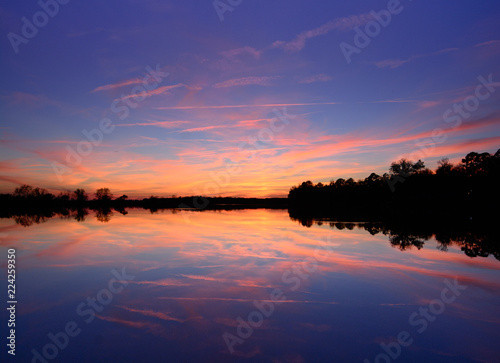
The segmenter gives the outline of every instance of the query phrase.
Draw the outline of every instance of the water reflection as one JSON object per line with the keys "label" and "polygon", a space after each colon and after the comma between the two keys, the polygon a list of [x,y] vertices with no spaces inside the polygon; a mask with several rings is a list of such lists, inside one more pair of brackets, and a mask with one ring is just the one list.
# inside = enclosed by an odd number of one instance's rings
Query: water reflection
{"label": "water reflection", "polygon": [[403,251],[415,248],[419,250],[423,248],[426,242],[432,239],[437,242],[437,248],[442,251],[447,251],[449,246],[454,245],[459,247],[468,257],[487,257],[491,255],[500,261],[500,244],[496,241],[500,240],[500,233],[491,222],[485,221],[481,223],[447,223],[437,224],[433,223],[429,224],[413,223],[413,224],[389,222],[383,223],[331,221],[327,219],[307,217],[297,217],[291,216],[290,218],[304,226],[309,228],[314,225],[320,226],[327,224],[331,228],[341,230],[346,229],[351,230],[355,227],[366,231],[372,235],[382,234],[387,235],[391,246]]}
{"label": "water reflection", "polygon": [[[402,251],[414,248],[418,250],[422,249],[427,241],[434,238],[439,250],[446,252],[451,245],[457,245],[468,257],[487,257],[491,255],[500,261],[500,246],[497,242],[500,238],[500,233],[490,224],[470,224],[424,225],[416,223],[410,226],[399,223],[348,222],[342,221],[333,221],[324,218],[298,217],[290,215],[291,220],[299,222],[303,226],[309,228],[314,225],[322,226],[327,225],[334,229],[341,230],[351,230],[355,228],[362,229],[374,236],[380,233],[388,237],[390,245]],[[16,223],[25,227],[47,222],[50,218],[60,218],[66,220],[73,219],[79,222],[84,222],[89,213],[89,209],[67,210],[63,213],[50,212],[43,214],[33,214],[17,215],[12,217]],[[111,208],[107,206],[102,206],[91,211],[98,222],[109,223],[114,215],[113,210],[124,216],[128,214],[127,208],[119,207]],[[166,213],[176,214],[183,211],[179,209],[149,209],[151,214]],[[209,213],[220,213],[224,210],[213,210]],[[192,210],[198,213],[209,212],[201,210]]]}
{"label": "water reflection", "polygon": [[[128,214],[93,211],[49,219],[26,228],[11,219],[0,219],[0,247],[17,246],[19,295],[23,302],[18,307],[19,331],[19,361],[32,361],[31,348],[41,351],[50,341],[46,334],[62,331],[67,321],[75,321],[82,330],[59,355],[56,361],[67,362],[109,361],[118,362],[333,362],[362,362],[380,353],[380,342],[389,343],[401,330],[409,330],[415,342],[401,353],[400,361],[464,362],[493,361],[500,353],[496,343],[500,337],[500,264],[491,257],[470,259],[456,242],[465,243],[473,251],[472,235],[459,241],[449,232],[446,249],[426,248],[428,244],[439,245],[434,235],[394,229],[378,224],[330,221],[314,221],[308,229],[292,220],[284,210],[190,211],[161,211],[129,210]],[[467,289],[420,335],[408,321],[410,315],[440,296],[445,279],[466,285]],[[269,304],[274,290],[280,290],[283,298],[247,338],[239,338],[238,328],[242,320],[246,323],[258,304]],[[108,302],[100,291],[107,289],[114,269],[135,277]],[[79,315],[76,308],[89,298],[96,298],[95,320],[85,323],[90,313]],[[223,337],[226,332],[240,339],[232,355]],[[331,254],[318,255],[319,246],[329,248]],[[418,239],[426,244],[420,250],[414,244]],[[393,237],[395,248],[387,242]]]}

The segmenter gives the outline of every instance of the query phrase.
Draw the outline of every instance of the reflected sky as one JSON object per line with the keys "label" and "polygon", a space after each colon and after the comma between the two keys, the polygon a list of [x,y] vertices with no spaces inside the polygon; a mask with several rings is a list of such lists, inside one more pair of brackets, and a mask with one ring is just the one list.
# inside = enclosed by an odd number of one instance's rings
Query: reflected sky
{"label": "reflected sky", "polygon": [[[493,362],[499,356],[500,320],[500,262],[493,257],[470,258],[454,245],[442,252],[431,238],[422,249],[413,248],[402,251],[391,246],[385,234],[372,235],[362,228],[331,229],[328,224],[305,227],[289,218],[287,210],[259,210],[225,211],[165,211],[152,214],[144,210],[130,210],[127,215],[116,214],[105,224],[90,215],[83,223],[56,218],[25,228],[8,219],[0,219],[1,256],[13,245],[17,250],[17,360],[32,361],[33,349],[42,354],[45,346],[52,343],[47,334],[62,332],[68,322],[74,321],[81,330],[51,361],[66,362],[335,362],[373,362],[384,351],[380,345],[395,342],[400,331],[408,331],[413,343],[402,348],[396,360],[408,362]],[[422,307],[439,308],[443,290],[456,279],[462,287],[453,303],[443,303],[443,311],[432,315],[421,334],[418,330],[425,324],[409,318]],[[250,322],[251,331],[241,329],[250,317],[263,319]],[[97,298],[96,309],[87,302],[87,297]],[[269,315],[259,315],[255,302]],[[134,279],[118,279],[116,275],[124,274]],[[6,258],[1,259],[1,269],[6,270]],[[6,283],[2,280],[2,291],[6,291]]]}

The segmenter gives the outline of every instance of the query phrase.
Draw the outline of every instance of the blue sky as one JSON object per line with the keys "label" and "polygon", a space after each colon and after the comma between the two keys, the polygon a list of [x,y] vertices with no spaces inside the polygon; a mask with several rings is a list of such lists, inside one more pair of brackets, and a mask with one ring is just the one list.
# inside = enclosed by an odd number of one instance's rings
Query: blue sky
{"label": "blue sky", "polygon": [[[219,16],[212,1],[96,1],[78,2],[73,0],[63,4],[47,1],[54,17],[38,13],[43,10],[36,1],[4,3],[0,9],[2,37],[0,99],[0,190],[9,191],[23,182],[53,190],[93,189],[104,186],[128,196],[209,194],[251,196],[284,196],[291,186],[308,179],[325,182],[342,177],[364,178],[373,171],[384,174],[391,162],[402,157],[424,160],[431,169],[442,156],[456,163],[469,151],[495,152],[500,146],[500,4],[495,1],[388,1],[243,1],[235,7],[222,0],[218,6],[232,8]],[[371,32],[375,35],[347,61],[340,44],[355,46],[355,34]],[[31,39],[23,35],[23,16],[31,23],[45,22]],[[387,14],[388,9],[394,10],[385,27],[377,24],[372,12]],[[103,137],[99,142],[86,139],[84,130]],[[149,90],[141,89],[149,68]],[[99,129],[103,119],[110,120],[105,132]]]}

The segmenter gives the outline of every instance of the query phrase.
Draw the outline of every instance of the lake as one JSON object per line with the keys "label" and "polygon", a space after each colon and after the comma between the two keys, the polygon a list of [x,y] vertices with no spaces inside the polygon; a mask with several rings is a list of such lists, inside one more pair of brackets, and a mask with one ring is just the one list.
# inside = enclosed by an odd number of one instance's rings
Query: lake
{"label": "lake", "polygon": [[[328,221],[304,224],[290,218],[286,210],[259,209],[216,211],[165,210],[154,213],[140,209],[131,209],[126,216],[115,211],[110,215],[86,215],[52,218],[35,222],[29,219],[0,219],[2,295],[7,308],[7,250],[14,247],[16,264],[15,345],[15,362],[394,362],[500,362],[500,262],[497,254],[479,251],[477,246],[451,240],[445,245],[433,235],[424,238],[396,235],[382,226]],[[8,336],[6,309],[2,309],[2,337]],[[2,359],[11,357],[3,350]]]}

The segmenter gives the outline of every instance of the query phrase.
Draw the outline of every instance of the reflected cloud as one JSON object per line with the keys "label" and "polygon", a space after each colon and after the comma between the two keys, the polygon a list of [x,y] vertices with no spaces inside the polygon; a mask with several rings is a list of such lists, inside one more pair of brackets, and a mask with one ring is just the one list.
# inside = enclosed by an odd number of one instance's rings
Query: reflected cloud
{"label": "reflected cloud", "polygon": [[[378,333],[383,325],[399,332],[397,324],[387,323],[391,314],[409,314],[439,296],[443,279],[456,280],[468,286],[467,292],[445,314],[467,325],[471,318],[478,324],[498,325],[491,313],[500,285],[494,273],[500,271],[498,261],[491,257],[471,258],[465,254],[483,256],[491,241],[487,235],[460,234],[460,230],[436,233],[400,226],[309,218],[304,228],[301,218],[291,218],[286,210],[249,209],[196,212],[161,210],[154,214],[142,209],[130,209],[126,215],[117,213],[105,224],[93,217],[99,211],[89,211],[89,217],[79,222],[73,218],[52,218],[26,228],[10,220],[0,218],[0,231],[8,231],[8,239],[16,242],[20,252],[18,260],[25,276],[31,276],[25,283],[25,316],[44,322],[65,307],[74,315],[75,306],[108,286],[109,271],[117,266],[126,266],[127,273],[136,276],[98,318],[105,323],[103,332],[128,338],[147,335],[148,339],[181,347],[188,339],[195,342],[193,350],[216,349],[227,359],[225,343],[221,336],[226,330],[235,333],[239,325],[238,316],[245,320],[256,308],[255,303],[273,305],[273,312],[254,333],[236,357],[255,354],[259,358],[270,344],[299,344],[304,335],[326,340],[337,334],[346,334],[349,339],[372,330]],[[376,328],[360,329],[359,317],[370,316]],[[332,252],[318,259],[317,249],[321,246],[329,246]],[[275,288],[282,292],[283,300],[278,304],[270,297]],[[54,296],[40,292],[57,288],[61,296],[54,306]],[[303,262],[315,259],[318,267],[307,271]],[[89,324],[88,330],[103,329],[103,324]],[[190,224],[186,223],[183,213],[190,213]],[[293,278],[301,281],[296,290]],[[371,334],[366,341],[376,339]]]}
{"label": "reflected cloud", "polygon": [[138,329],[143,329],[149,332],[154,334],[162,332],[164,329],[163,325],[158,324],[141,321],[134,321],[123,319],[106,316],[98,315],[97,313],[96,317],[101,320],[122,325],[133,328]]}
{"label": "reflected cloud", "polygon": [[165,313],[151,310],[143,310],[135,309],[124,306],[116,306],[130,312],[137,313],[144,316],[157,318],[162,320],[171,321],[184,322],[184,320],[173,317]]}

